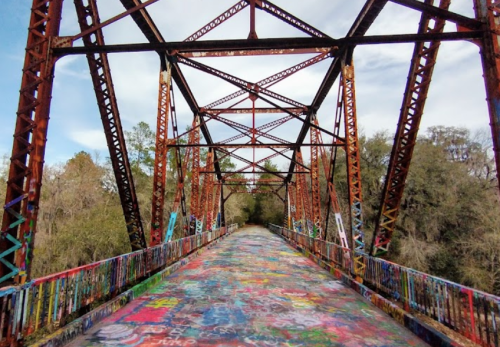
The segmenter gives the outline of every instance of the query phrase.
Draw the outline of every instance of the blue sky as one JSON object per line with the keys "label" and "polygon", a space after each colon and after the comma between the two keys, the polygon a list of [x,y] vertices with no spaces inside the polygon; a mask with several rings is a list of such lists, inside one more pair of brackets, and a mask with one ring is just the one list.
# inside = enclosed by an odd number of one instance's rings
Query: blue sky
{"label": "blue sky", "polygon": [[[46,156],[46,162],[52,164],[65,161],[81,150],[106,156],[106,146],[85,57],[66,57],[57,62]],[[442,44],[422,124],[423,129],[433,125],[464,126],[474,131],[488,127],[488,120],[478,47],[468,41]],[[395,131],[413,45],[404,45],[357,47],[355,55],[359,125],[367,136],[386,129],[391,135]],[[31,0],[2,0],[2,11],[0,15],[1,42],[0,64],[0,155],[10,154],[30,11]],[[154,129],[156,125],[157,94],[159,61],[155,53],[109,55],[124,130],[129,130],[140,121],[145,121]],[[148,8],[167,41],[180,41],[234,4],[235,0],[205,1],[201,0],[161,1]],[[359,0],[310,0],[306,9],[303,0],[277,0],[273,2],[334,37],[343,37],[365,1]],[[308,55],[285,57],[265,57],[212,60],[205,58],[202,62],[227,71],[253,82],[307,59]],[[325,61],[292,77],[289,84],[277,85],[272,89],[306,104],[310,103],[329,63]],[[370,30],[369,34],[415,32],[418,25],[419,13],[390,3]],[[187,68],[182,68],[201,106],[235,90],[234,87],[204,76]],[[144,38],[129,18],[105,28],[106,43],[144,42]],[[248,13],[243,11],[219,28],[207,35],[207,39],[230,38],[246,38],[248,31]],[[257,18],[257,32],[259,37],[304,36],[281,22],[258,11]],[[71,35],[78,32],[73,2],[65,0],[61,35]],[[318,115],[321,125],[331,129],[332,115],[335,111],[335,86]],[[122,12],[123,8],[118,0],[99,0],[102,21]],[[181,129],[191,122],[192,116],[177,92],[177,112]],[[455,0],[451,9],[465,15],[472,16],[472,0]],[[221,126],[210,124],[212,135],[216,141],[235,135]],[[293,139],[300,124],[291,122],[289,129],[275,135]],[[272,119],[263,117],[258,120],[262,124]],[[233,118],[249,125],[248,119]]]}

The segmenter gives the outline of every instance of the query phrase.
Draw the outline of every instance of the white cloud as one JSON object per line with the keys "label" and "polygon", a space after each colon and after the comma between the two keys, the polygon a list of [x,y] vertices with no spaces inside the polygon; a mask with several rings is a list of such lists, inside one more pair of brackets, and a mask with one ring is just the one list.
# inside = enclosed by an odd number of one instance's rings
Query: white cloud
{"label": "white cloud", "polygon": [[73,141],[83,146],[88,149],[95,150],[103,150],[107,148],[106,139],[104,133],[102,129],[80,129],[78,130],[73,130],[69,132],[69,138]]}

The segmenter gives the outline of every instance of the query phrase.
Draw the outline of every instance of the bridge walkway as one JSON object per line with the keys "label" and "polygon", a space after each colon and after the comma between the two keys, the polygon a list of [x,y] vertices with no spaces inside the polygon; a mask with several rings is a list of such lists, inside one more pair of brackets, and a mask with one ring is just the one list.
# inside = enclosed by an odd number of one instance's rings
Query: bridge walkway
{"label": "bridge walkway", "polygon": [[247,227],[227,238],[171,275],[162,283],[108,318],[74,341],[69,346],[288,346],[428,346],[380,310],[311,261],[287,245],[285,241],[261,227]]}

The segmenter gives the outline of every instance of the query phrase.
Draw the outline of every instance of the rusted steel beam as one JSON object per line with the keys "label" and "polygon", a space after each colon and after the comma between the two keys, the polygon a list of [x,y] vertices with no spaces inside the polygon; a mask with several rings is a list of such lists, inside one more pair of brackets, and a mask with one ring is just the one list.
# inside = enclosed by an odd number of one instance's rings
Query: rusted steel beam
{"label": "rusted steel beam", "polygon": [[[105,53],[87,55],[88,62],[103,126],[114,172],[132,249],[139,250],[147,247],[137,198],[130,165],[128,158],[124,135],[122,127],[108,60]],[[87,5],[84,5],[84,0],[75,0],[75,4],[80,27],[83,32],[100,23],[96,0],[87,0]],[[103,30],[99,29],[92,34],[82,37],[85,47],[104,45]]]}
{"label": "rusted steel beam", "polygon": [[[207,215],[206,228],[208,230],[212,230],[213,212],[213,206],[214,204],[213,199],[214,179],[214,175],[205,175],[205,179],[208,179],[207,186],[207,190],[205,193],[207,199],[207,203],[206,214]],[[208,162],[207,166],[213,168],[213,163],[214,165],[213,158],[213,151],[209,151],[207,158],[207,162]]]}
{"label": "rusted steel beam", "polygon": [[254,49],[232,50],[197,51],[187,52],[180,52],[184,56],[188,58],[206,58],[229,57],[254,56],[262,56],[285,55],[308,54],[315,54],[328,53],[332,51],[332,47],[321,47],[317,48],[288,48],[270,49],[272,48],[264,49]]}
{"label": "rusted steel beam", "polygon": [[284,144],[290,144],[290,142],[282,139],[276,136],[271,135],[267,133],[256,129],[251,128],[240,123],[229,120],[225,118],[205,113],[204,115],[210,118],[218,121],[222,123],[230,126],[236,128],[243,130],[241,131],[246,131],[248,136],[253,133],[254,134],[259,136],[260,137],[264,137],[271,140]]}
{"label": "rusted steel beam", "polygon": [[336,56],[344,49],[350,48],[351,50],[358,45],[391,44],[421,42],[425,42],[437,40],[444,41],[470,40],[480,38],[483,32],[482,30],[470,30],[472,31],[438,33],[382,35],[347,37],[335,40],[331,39],[297,38],[246,40],[199,41],[191,42],[171,42],[101,45],[90,47],[75,46],[71,47],[53,47],[54,55],[60,57],[68,55],[73,55],[99,53],[117,53],[158,51],[162,54],[170,52],[174,54],[181,54],[187,58],[259,55],[306,54],[330,52],[331,56]]}
{"label": "rusted steel beam", "polygon": [[[440,45],[439,40],[429,44],[417,43],[415,46],[399,120],[382,195],[382,199],[375,231],[371,246],[370,253],[374,256],[379,256],[387,253],[396,224],[400,206],[416,140],[420,122],[422,116]],[[436,20],[423,12],[419,27],[419,33],[430,32],[440,32],[444,30],[445,21],[441,19]],[[446,9],[450,6],[450,0],[440,0],[439,8]],[[426,4],[432,5],[435,0],[425,0]]]}
{"label": "rusted steel beam", "polygon": [[184,57],[181,55],[176,55],[177,61],[191,67],[220,78],[224,80],[229,83],[246,90],[250,89],[250,92],[258,96],[261,94],[268,96],[280,101],[299,108],[307,109],[306,105],[271,91],[267,89],[234,76],[222,71],[198,62]]}
{"label": "rusted steel beam", "polygon": [[153,180],[152,211],[150,238],[150,247],[159,244],[163,241],[162,232],[164,229],[164,203],[166,183],[167,163],[168,145],[167,147],[168,131],[168,120],[169,110],[174,109],[171,84],[171,67],[169,63],[166,70],[160,71],[157,123]]}
{"label": "rusted steel beam", "polygon": [[[284,177],[279,175],[289,173],[286,171],[274,171],[264,170],[262,171],[221,171],[222,174],[227,174],[231,175],[229,177],[234,175],[235,174],[272,174],[278,177],[282,178]],[[310,174],[310,171],[297,171],[294,173],[301,174]],[[216,173],[216,171],[200,171],[200,174],[212,173]],[[222,178],[225,179],[226,175]]]}
{"label": "rusted steel beam", "polygon": [[288,195],[290,208],[289,217],[289,224],[288,228],[291,230],[294,230],[294,226],[296,221],[298,220],[297,216],[296,197],[296,188],[295,184],[290,183],[289,185],[288,183]]}
{"label": "rusted steel beam", "polygon": [[[246,163],[252,167],[257,168],[263,171],[263,172],[268,173],[275,175],[280,178],[284,178],[274,171],[269,170],[263,166],[260,165],[245,158],[235,154],[235,153],[228,152],[228,151],[222,148],[218,150],[223,153],[228,154],[232,157],[242,162]],[[209,171],[205,172],[208,173],[208,172]],[[235,172],[230,172],[233,173]],[[240,173],[242,172],[237,172]]]}
{"label": "rusted steel beam", "polygon": [[100,23],[78,34],[71,37],[71,41],[75,41],[85,36],[92,34],[98,30],[103,28],[133,13],[154,3],[160,0],[149,0],[128,10],[107,20]]}
{"label": "rusted steel beam", "polygon": [[[326,207],[325,230],[328,230],[329,224],[330,214],[330,210],[333,203],[334,209],[338,203],[334,201],[334,197],[331,193],[334,187],[334,176],[337,154],[338,147],[333,147],[331,153],[329,163],[327,160],[326,155],[322,152],[322,158],[324,161],[325,175],[327,178],[327,189],[329,193],[328,198],[328,202]],[[342,85],[343,84],[339,83],[339,88],[337,98],[337,106],[336,108],[333,133],[338,136],[340,132],[342,115],[343,115],[343,104]],[[326,237],[326,231],[325,234]]]}
{"label": "rusted steel beam", "polygon": [[[282,109],[268,108],[256,108],[253,110],[250,108],[230,108],[222,109],[224,108],[205,109],[201,108],[204,113],[215,114],[215,115],[224,114],[249,114],[253,113],[260,114],[280,114],[285,113]],[[303,112],[303,108],[285,108],[289,112],[299,114]],[[289,119],[293,119],[290,116]]]}
{"label": "rusted steel beam", "polygon": [[446,9],[440,8],[427,3],[415,0],[390,0],[391,2],[396,3],[415,10],[421,11],[429,16],[452,22],[462,27],[467,28],[473,30],[477,29],[481,29],[482,25],[481,21],[476,19],[469,18],[465,16],[449,11]]}
{"label": "rusted steel beam", "polygon": [[216,191],[215,195],[214,204],[212,215],[213,225],[213,229],[216,229],[220,227],[220,221],[218,220],[219,210],[221,203],[222,196],[221,195],[222,190],[222,186],[216,183]]}
{"label": "rusted steel beam", "polygon": [[59,35],[62,7],[62,0],[47,1],[33,0],[31,12],[19,100],[6,191],[5,204],[1,230],[4,236],[0,241],[0,252],[4,254],[0,268],[0,282],[12,283],[11,279],[17,275],[14,281],[19,284],[24,283],[30,276],[38,212],[48,126],[52,91],[55,60],[51,53],[51,39]]}
{"label": "rusted steel beam", "polygon": [[[313,226],[312,230],[309,230],[309,236],[316,238],[322,239],[322,231],[321,208],[320,180],[319,173],[319,147],[314,145],[310,147],[311,175],[311,188],[312,210],[312,222]],[[317,129],[313,128],[310,131],[310,140],[312,144],[318,144],[321,142],[319,138],[320,133]]]}
{"label": "rusted steel beam", "polygon": [[[256,127],[257,130],[262,131],[266,130],[266,132],[268,132],[284,124],[290,120],[296,118],[294,117],[289,115],[289,116],[284,117],[271,122],[269,122],[258,127]],[[233,141],[240,139],[246,136],[245,134],[241,134],[234,136],[225,140],[215,143],[217,144],[226,144]]]}
{"label": "rusted steel beam", "polygon": [[[313,37],[317,37],[321,38],[329,36],[298,18],[291,14],[285,10],[266,0],[256,0],[257,7],[266,12],[288,24],[309,35]],[[245,0],[248,2],[251,0]]]}
{"label": "rusted steel beam", "polygon": [[264,183],[283,183],[283,179],[270,179],[252,178],[227,178],[223,179],[222,183],[230,183],[239,182],[247,184],[253,182],[258,182],[259,184]]}
{"label": "rusted steel beam", "polygon": [[[256,85],[260,87],[269,87],[277,83],[306,68],[327,59],[330,55],[326,52],[312,58],[288,68],[281,71],[257,82]],[[211,109],[226,102],[234,99],[239,96],[243,95],[248,92],[242,89],[229,95],[219,99],[202,108],[202,110],[207,109]],[[299,113],[303,112],[303,108],[297,108],[293,109],[287,108],[288,111],[294,113]]]}
{"label": "rusted steel beam", "polygon": [[498,16],[500,12],[500,7],[497,1],[483,0],[474,0],[476,20],[483,22],[484,34],[480,41],[480,52],[482,64],[488,107],[495,159],[497,170],[497,182],[500,182],[500,58],[500,47],[498,34],[500,31],[500,20]]}
{"label": "rusted steel beam", "polygon": [[[199,147],[194,146],[192,149],[191,180],[191,194],[190,213],[191,219],[195,219],[196,224],[194,226],[190,225],[190,233],[191,235],[195,234],[197,221],[199,220],[200,210],[200,196],[199,192],[200,178],[199,176],[200,172],[200,151]],[[193,136],[193,144],[198,144],[200,140],[199,128],[195,127],[197,128],[192,132]],[[200,116],[196,116],[194,123],[195,126],[199,124],[200,120]]]}
{"label": "rusted steel beam", "polygon": [[226,11],[208,23],[191,35],[183,41],[195,41],[197,40],[229,19],[238,13],[242,10],[248,5],[247,2],[242,0],[237,3],[230,8]]}
{"label": "rusted steel beam", "polygon": [[285,197],[284,202],[284,215],[283,226],[288,229],[292,228],[291,227],[291,213],[290,204],[289,187],[290,186],[286,185]]}
{"label": "rusted steel beam", "polygon": [[226,144],[216,143],[210,145],[208,144],[191,144],[193,145],[185,144],[170,144],[169,147],[172,148],[198,147],[215,148],[254,148],[252,147],[261,148],[287,148],[291,149],[301,147],[309,147],[313,145],[323,147],[342,147],[346,144],[342,141],[326,144],[313,144],[307,143],[299,145],[294,143],[289,143],[285,144],[281,143],[257,143],[253,144],[249,143],[237,143],[233,144],[229,143]]}
{"label": "rusted steel beam", "polygon": [[257,179],[255,184],[251,184],[243,182],[239,182],[221,183],[214,183],[214,185],[234,186],[257,186],[262,187],[260,186],[273,187],[278,187],[276,186],[282,187],[283,185],[283,183],[264,183],[258,182],[258,180]]}
{"label": "rusted steel beam", "polygon": [[[200,200],[198,212],[197,219],[200,223],[202,228],[205,220],[207,221],[206,225],[208,226],[208,216],[209,210],[211,213],[212,204],[209,199],[209,198],[213,197],[213,192],[211,194],[210,189],[213,191],[213,186],[211,182],[214,174],[205,174],[203,177],[202,189],[201,190]],[[208,171],[213,171],[213,151],[210,151],[207,153],[206,164],[203,170]]]}
{"label": "rusted steel beam", "polygon": [[[333,181],[330,177],[333,172],[333,168],[329,164],[328,159],[323,147],[320,146],[323,142],[322,138],[321,133],[314,128],[312,128],[310,133],[315,133],[315,135],[311,135],[311,138],[315,137],[315,142],[319,145],[315,146],[318,151],[323,164],[323,167],[327,183],[328,194],[330,203],[326,212],[327,217],[330,212],[330,206],[332,206],[335,218],[337,228],[337,232],[343,248],[349,248],[348,240],[346,234],[341,215],[341,212],[338,198]],[[318,124],[317,118],[313,114],[313,120],[314,124]],[[324,237],[324,233],[318,237],[322,240]],[[319,192],[319,188],[312,188],[317,189]],[[327,229],[325,227],[325,234]],[[320,223],[321,226],[321,220]]]}
{"label": "rusted steel beam", "polygon": [[[240,173],[247,169],[252,168],[257,164],[263,163],[268,160],[270,160],[285,152],[289,150],[288,148],[277,153],[275,153],[267,157],[261,159],[257,161],[249,163],[248,165],[233,172],[232,175],[228,175],[224,176],[223,180],[227,180],[230,177],[235,174]],[[255,146],[254,146],[250,148],[255,148]],[[308,169],[305,167],[304,167],[304,168]]]}
{"label": "rusted steel beam", "polygon": [[[169,241],[172,236],[179,207],[180,205],[182,214],[184,231],[184,237],[189,235],[189,220],[187,212],[185,189],[185,177],[193,148],[193,147],[189,145],[193,145],[196,139],[195,130],[198,131],[199,127],[196,122],[196,117],[192,124],[192,129],[189,133],[187,146],[184,157],[182,159],[182,154],[179,147],[176,148],[175,155],[177,174],[177,178],[178,182],[177,186],[177,190],[174,202],[167,232],[167,241]],[[178,125],[175,111],[171,116],[173,134],[179,139],[178,132]]]}
{"label": "rusted steel beam", "polygon": [[[210,40],[166,42],[160,35],[157,39],[154,28],[149,30],[147,26],[140,28],[148,39],[149,43],[119,44],[97,46],[93,48],[76,46],[72,47],[62,47],[54,48],[54,54],[58,56],[93,53],[111,53],[157,51],[160,55],[169,52],[173,54],[177,53],[190,55],[194,58],[198,58],[210,56],[216,57],[218,56],[251,55],[253,51],[258,55],[307,54],[331,52],[338,44],[338,40],[326,38],[270,38],[254,40],[239,39],[229,40]],[[142,13],[148,13],[145,9],[130,14],[132,18],[142,17]],[[122,2],[127,2],[130,0],[119,0]],[[150,16],[146,21],[151,21]]]}
{"label": "rusted steel beam", "polygon": [[351,227],[352,247],[356,252],[353,253],[354,257],[354,273],[359,280],[364,276],[365,266],[362,256],[365,251],[365,247],[362,214],[362,188],[361,173],[360,150],[358,135],[355,84],[355,77],[354,64],[343,66],[341,79],[342,93],[342,101],[346,139],[346,144],[345,148],[350,211],[349,215]]}
{"label": "rusted steel beam", "polygon": [[[313,232],[312,217],[312,212],[311,205],[309,197],[310,195],[309,190],[306,179],[306,175],[298,171],[296,166],[295,174],[296,176],[297,188],[300,194],[300,199],[302,200],[302,204],[304,215],[303,219],[305,230],[307,230],[310,236]],[[300,152],[300,148],[296,153],[296,157],[295,159],[298,163],[303,164],[303,160],[301,150]]]}

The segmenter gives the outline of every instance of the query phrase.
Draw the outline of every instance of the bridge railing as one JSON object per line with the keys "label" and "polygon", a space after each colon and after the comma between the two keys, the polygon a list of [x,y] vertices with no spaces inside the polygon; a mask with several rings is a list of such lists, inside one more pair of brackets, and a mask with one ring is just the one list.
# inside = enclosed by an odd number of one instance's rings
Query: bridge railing
{"label": "bridge railing", "polygon": [[13,286],[0,289],[0,345],[4,346],[10,342],[22,339],[44,328],[54,329],[65,325],[88,311],[92,303],[98,304],[113,297],[127,289],[136,282],[146,278],[151,274],[175,262],[226,234],[234,232],[237,228],[237,223],[227,227],[183,238],[138,251],[111,258],[30,281],[21,286]]}
{"label": "bridge railing", "polygon": [[[474,342],[483,346],[500,346],[500,297],[496,296],[437,277],[378,258],[372,257],[364,253],[356,252],[355,256],[361,256],[366,267],[362,282],[384,293],[393,300],[400,303],[401,308],[411,313],[417,312],[427,316],[461,334]],[[344,248],[334,243],[312,238],[305,234],[270,224],[268,229],[286,238],[301,248],[321,257],[324,261],[329,262],[349,275],[354,273],[353,262],[353,251]]]}

